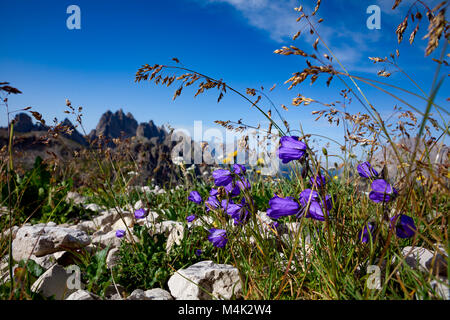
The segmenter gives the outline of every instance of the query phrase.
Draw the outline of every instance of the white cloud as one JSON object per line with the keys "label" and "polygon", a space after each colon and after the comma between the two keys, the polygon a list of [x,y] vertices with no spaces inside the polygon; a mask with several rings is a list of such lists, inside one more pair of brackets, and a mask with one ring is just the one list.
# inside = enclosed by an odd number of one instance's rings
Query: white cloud
{"label": "white cloud", "polygon": [[294,8],[298,6],[298,1],[292,0],[279,0],[275,1],[265,0],[198,0],[200,1],[212,4],[215,3],[227,3],[240,12],[250,25],[259,29],[266,31],[274,41],[281,42],[287,38],[292,36],[297,32],[299,25],[295,22],[299,14],[295,12]]}
{"label": "white cloud", "polygon": [[[318,36],[309,34],[309,27],[305,26],[306,22],[295,22],[300,14],[293,9],[301,4],[307,12],[311,12],[313,8],[303,3],[306,1],[289,0],[194,0],[204,5],[227,4],[236,9],[245,19],[250,26],[266,31],[271,39],[283,45],[293,44],[309,52],[312,52],[312,44]],[[369,62],[368,57],[373,55],[372,50],[382,36],[381,32],[370,32],[352,29],[347,22],[341,22],[339,20],[330,25],[323,23],[316,26],[322,39],[349,72],[351,71],[376,73],[377,69]],[[404,12],[413,0],[404,0],[396,10],[391,10],[394,0],[374,0],[374,4],[379,5],[383,13],[396,14]],[[300,44],[292,42],[292,36],[299,30],[303,32],[297,41],[304,42]],[[315,16],[309,18],[313,21],[319,18]],[[318,49],[326,50],[320,44]],[[331,55],[328,51],[321,52]],[[349,3],[351,9],[353,4]],[[309,3],[314,5],[314,1]]]}

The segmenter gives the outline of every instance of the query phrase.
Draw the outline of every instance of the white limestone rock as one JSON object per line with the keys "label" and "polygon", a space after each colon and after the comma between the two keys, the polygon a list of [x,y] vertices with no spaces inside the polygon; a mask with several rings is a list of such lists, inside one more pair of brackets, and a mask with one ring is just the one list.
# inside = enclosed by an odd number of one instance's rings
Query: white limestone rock
{"label": "white limestone rock", "polygon": [[73,201],[74,204],[79,205],[84,203],[87,201],[86,197],[81,196],[81,195],[76,192],[68,192],[66,196],[66,201],[68,202]]}
{"label": "white limestone rock", "polygon": [[430,284],[433,289],[435,293],[435,297],[439,299],[450,300],[450,285],[448,280],[440,279],[442,281],[431,280]]}
{"label": "white limestone rock", "polygon": [[173,221],[167,220],[169,221],[164,221],[160,223],[156,223],[149,228],[150,235],[159,234],[165,234],[167,237],[166,247],[166,251],[169,252],[174,245],[180,245],[182,240],[184,236],[184,227],[183,223],[177,221]]}
{"label": "white limestone rock", "polygon": [[40,224],[32,226],[26,226],[22,227],[18,230],[15,238],[12,244],[12,251],[14,260],[18,261],[29,258],[32,254],[37,257],[41,257],[55,252],[82,248],[90,244],[91,240],[89,236],[83,231],[74,229],[58,227],[49,223],[46,227],[45,224]]}
{"label": "white limestone rock", "polygon": [[74,292],[78,290],[77,288],[72,288],[72,279],[75,275],[69,270],[64,269],[62,266],[56,264],[39,277],[33,284],[31,287],[31,292],[38,292],[47,297],[53,296],[57,300],[63,300]]}
{"label": "white limestone rock", "polygon": [[216,264],[212,261],[202,261],[184,269],[179,270],[168,280],[168,285],[171,295],[178,300],[211,300],[213,295],[217,299],[231,299],[232,297],[239,298],[242,294],[242,288],[238,269],[230,265],[222,264]]}
{"label": "white limestone rock", "polygon": [[92,243],[93,245],[97,245],[103,248],[110,246],[111,248],[115,248],[120,246],[122,240],[121,239],[116,237],[116,230],[115,232],[114,230],[107,233],[103,233],[99,232],[93,235]]}
{"label": "white limestone rock", "polygon": [[85,290],[80,290],[82,289],[78,290],[69,295],[65,300],[99,300],[100,298],[96,295]]}
{"label": "white limestone rock", "polygon": [[97,204],[93,203],[91,203],[89,204],[83,205],[84,208],[88,210],[90,210],[96,212],[100,212],[102,209],[102,207]]}
{"label": "white limestone rock", "polygon": [[127,298],[127,300],[173,300],[173,298],[168,291],[164,290],[160,288],[154,288],[156,289],[152,289],[144,291],[140,289],[137,289],[132,292]]}
{"label": "white limestone rock", "polygon": [[127,216],[122,220],[123,219],[118,219],[111,227],[111,229],[115,231],[120,229],[122,230],[126,230],[126,226],[128,226],[131,230],[133,227],[134,223],[134,219],[128,216]]}
{"label": "white limestone rock", "polygon": [[402,254],[406,263],[412,268],[424,271],[433,270],[433,274],[439,274],[443,276],[447,276],[447,258],[438,253],[434,253],[434,252],[422,247],[414,247],[408,246],[402,249]]}

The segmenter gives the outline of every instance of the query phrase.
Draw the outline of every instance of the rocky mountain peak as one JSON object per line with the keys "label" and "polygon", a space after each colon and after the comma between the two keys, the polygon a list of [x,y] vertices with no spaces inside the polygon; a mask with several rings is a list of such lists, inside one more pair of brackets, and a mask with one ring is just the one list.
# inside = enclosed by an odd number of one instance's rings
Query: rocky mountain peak
{"label": "rocky mountain peak", "polygon": [[27,114],[25,113],[20,113],[15,116],[14,121],[14,130],[18,132],[21,132],[25,133],[33,131],[38,131],[47,130],[41,126],[43,125],[37,124],[33,124],[32,118]]}
{"label": "rocky mountain peak", "polygon": [[107,137],[112,138],[117,138],[121,137],[123,131],[125,137],[131,137],[136,135],[136,130],[138,126],[137,122],[134,118],[130,112],[125,115],[122,109],[121,109],[113,113],[109,110],[102,115],[96,127],[96,129],[91,132],[90,136],[98,136],[101,134]]}
{"label": "rocky mountain peak", "polygon": [[122,137],[122,133],[125,138],[136,136],[150,139],[157,138],[158,141],[163,141],[167,135],[166,131],[163,127],[159,127],[151,120],[140,124],[134,119],[133,115],[129,112],[125,114],[123,110],[120,109],[114,113],[109,110],[102,115],[95,129],[88,135],[91,140],[101,135],[102,135],[108,138],[117,138]]}

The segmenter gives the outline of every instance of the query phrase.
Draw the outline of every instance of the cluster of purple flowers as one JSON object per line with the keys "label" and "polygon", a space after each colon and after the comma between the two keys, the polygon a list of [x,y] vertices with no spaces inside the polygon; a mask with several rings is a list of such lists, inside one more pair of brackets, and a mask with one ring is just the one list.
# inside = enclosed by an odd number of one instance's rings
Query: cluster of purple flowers
{"label": "cluster of purple flowers", "polygon": [[[235,225],[241,225],[248,221],[253,203],[247,203],[252,200],[248,197],[239,197],[243,191],[250,189],[250,181],[245,177],[246,169],[244,165],[234,164],[231,170],[219,169],[212,174],[216,188],[211,189],[208,197],[204,201],[198,191],[192,191],[189,195],[188,200],[200,205],[204,204],[206,211],[219,210],[233,219]],[[304,190],[300,193],[298,199],[290,196],[283,198],[275,194],[269,201],[267,216],[274,220],[269,226],[275,230],[280,226],[278,219],[287,216],[303,217],[323,221],[330,214],[333,204],[331,196],[326,194],[325,189],[328,180],[319,173],[311,176],[309,180],[310,188]],[[358,175],[371,180],[371,191],[368,196],[374,203],[386,203],[394,200],[399,192],[385,180],[379,177],[379,173],[366,161],[357,166]],[[307,145],[296,136],[285,136],[280,139],[280,146],[277,154],[284,164],[294,160],[302,161],[306,158],[307,150]],[[412,218],[403,214],[399,214],[390,219],[390,226],[395,229],[396,235],[400,238],[408,238],[414,236],[416,229]],[[227,233],[225,229],[210,228],[208,239],[215,247],[224,248],[228,241]],[[373,237],[377,227],[374,222],[368,222],[358,234],[359,240],[366,244]],[[192,214],[187,217],[188,222],[194,221],[197,217]]]}
{"label": "cluster of purple flowers", "polygon": [[[398,191],[386,181],[383,179],[378,179],[378,172],[373,168],[369,162],[363,162],[357,166],[357,171],[361,177],[370,179],[372,181],[371,188],[371,192],[369,193],[369,197],[373,202],[378,203],[390,202],[398,195]],[[415,235],[416,229],[413,219],[406,215],[398,214],[390,219],[390,227],[395,229],[397,237],[402,238],[409,238]],[[358,237],[363,243],[367,243],[374,233],[376,226],[374,222],[371,222],[367,225],[359,232]]]}
{"label": "cluster of purple flowers", "polygon": [[[315,189],[323,189],[326,184],[326,178],[320,174],[310,177],[310,182],[312,189],[306,189],[301,192],[298,200],[292,197],[283,198],[276,195],[269,201],[269,208],[266,215],[275,220],[285,216],[295,215],[299,217],[303,216],[312,218],[321,221],[325,220],[325,212],[328,216],[332,206],[331,196],[327,195],[322,200],[319,194]],[[296,136],[285,136],[280,139],[280,146],[278,150],[278,155],[284,164],[294,160],[300,160],[305,157],[307,149],[307,145]]]}
{"label": "cluster of purple flowers", "polygon": [[300,193],[298,201],[292,197],[283,198],[276,195],[271,199],[269,201],[269,208],[266,215],[275,220],[285,216],[296,215],[298,218],[303,216],[307,218],[323,221],[325,220],[325,212],[328,216],[332,207],[332,201],[331,196],[327,195],[322,199],[317,191],[310,189],[305,189]]}
{"label": "cluster of purple flowers", "polygon": [[[403,239],[410,238],[414,236],[416,232],[416,227],[412,218],[406,215],[398,214],[390,219],[390,227],[395,228],[395,232],[397,237]],[[369,222],[358,234],[358,239],[364,243],[368,243],[370,238],[373,238],[376,228],[376,224],[373,222]]]}
{"label": "cluster of purple flowers", "polygon": [[[238,164],[233,164],[232,170],[220,169],[216,170],[212,174],[216,188],[211,189],[208,197],[204,203],[207,213],[211,210],[221,210],[233,219],[235,225],[241,225],[248,221],[250,216],[249,209],[249,205],[245,197],[242,197],[240,201],[234,199],[241,195],[242,191],[251,189],[250,181],[245,177],[246,170],[245,166]],[[225,229],[209,229],[210,235],[208,239],[215,247],[223,248],[228,241]],[[197,204],[202,204],[203,200],[198,191],[192,191],[187,199]],[[191,215],[187,217],[187,222],[192,222],[197,216]],[[220,197],[218,188],[222,188],[224,193]]]}

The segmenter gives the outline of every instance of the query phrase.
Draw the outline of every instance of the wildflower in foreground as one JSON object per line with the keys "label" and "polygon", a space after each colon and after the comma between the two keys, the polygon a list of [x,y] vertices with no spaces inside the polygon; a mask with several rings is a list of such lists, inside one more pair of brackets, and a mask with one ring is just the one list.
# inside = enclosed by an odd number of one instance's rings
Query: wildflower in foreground
{"label": "wildflower in foreground", "polygon": [[134,213],[134,215],[136,219],[140,219],[145,218],[146,214],[146,210],[142,208],[137,210]]}
{"label": "wildflower in foreground", "polygon": [[189,200],[195,203],[200,204],[201,204],[202,200],[201,196],[198,191],[191,191],[190,195],[188,196],[188,200]]}
{"label": "wildflower in foreground", "polygon": [[219,170],[215,170],[212,174],[216,186],[224,186],[224,187],[228,185],[232,182],[232,175],[230,171],[229,170],[221,169],[217,169]]}
{"label": "wildflower in foreground", "polygon": [[297,136],[285,136],[280,139],[280,147],[278,150],[279,159],[280,158],[284,164],[289,162],[293,160],[299,160],[305,155],[306,151],[306,144],[300,141]]}
{"label": "wildflower in foreground", "polygon": [[276,195],[271,199],[269,200],[269,204],[270,208],[267,211],[267,216],[273,219],[277,219],[281,217],[286,216],[298,214],[300,210],[300,206],[298,202],[294,198],[290,197],[282,198]]}
{"label": "wildflower in foreground", "polygon": [[242,178],[242,180],[238,180],[236,183],[236,184],[239,188],[241,190],[247,190],[251,188],[251,186],[250,181],[246,178]]}
{"label": "wildflower in foreground", "polygon": [[231,183],[225,186],[224,188],[230,195],[232,197],[238,196],[240,193],[240,189],[238,185],[234,185],[233,187],[233,182],[231,182]]}
{"label": "wildflower in foreground", "polygon": [[373,168],[369,162],[364,162],[360,164],[357,167],[358,174],[362,177],[367,178],[374,178],[378,176],[378,172]]}
{"label": "wildflower in foreground", "polygon": [[208,240],[216,247],[220,248],[224,248],[226,244],[228,241],[226,233],[226,230],[220,229],[211,228],[210,231],[209,229],[210,235],[208,236]]}
{"label": "wildflower in foreground", "polygon": [[371,186],[372,190],[369,195],[369,198],[373,201],[377,203],[382,202],[388,202],[394,198],[398,194],[397,190],[384,180],[382,179],[378,179],[373,181]]}
{"label": "wildflower in foreground", "polygon": [[[300,193],[300,197],[299,199],[300,203],[303,207],[301,214],[304,214],[304,209],[305,211],[309,201],[309,209],[305,216],[306,217],[310,217],[317,220],[323,221],[325,220],[324,215],[323,200],[319,196],[317,192],[310,189],[306,189]],[[331,196],[327,195],[325,197],[325,203],[327,214],[329,216],[329,210],[331,210],[332,206]]]}
{"label": "wildflower in foreground", "polygon": [[234,220],[234,224],[237,225],[246,222],[249,216],[249,213],[245,205],[232,203],[230,204],[229,204],[226,210],[226,213],[231,216]]}
{"label": "wildflower in foreground", "polygon": [[196,219],[196,216],[194,215],[190,215],[186,218],[187,222],[191,222]]}
{"label": "wildflower in foreground", "polygon": [[117,238],[121,238],[124,237],[126,232],[124,231],[126,230],[122,230],[120,229],[116,231],[116,236]]}
{"label": "wildflower in foreground", "polygon": [[320,174],[319,174],[314,177],[312,177],[310,178],[310,182],[311,186],[315,187],[320,189],[321,188],[325,186],[326,182],[326,178]]}
{"label": "wildflower in foreground", "polygon": [[203,253],[201,249],[199,249],[195,250],[196,257],[197,256],[199,256]]}
{"label": "wildflower in foreground", "polygon": [[375,227],[375,223],[373,222],[369,222],[367,226],[366,224],[363,229],[358,234],[358,238],[361,242],[366,243],[368,243],[370,238],[372,237],[372,239],[374,235],[373,235]]}
{"label": "wildflower in foreground", "polygon": [[246,170],[245,166],[240,164],[234,164],[233,167],[233,172],[238,175],[242,175],[245,174]]}
{"label": "wildflower in foreground", "polygon": [[411,217],[401,214],[399,215],[395,215],[391,220],[391,226],[395,226],[396,234],[398,237],[403,239],[413,237],[416,231],[416,227],[415,226],[414,221]]}
{"label": "wildflower in foreground", "polygon": [[220,204],[216,196],[210,196],[205,203],[206,209],[207,212],[211,210],[212,209],[216,209],[220,207]]}

